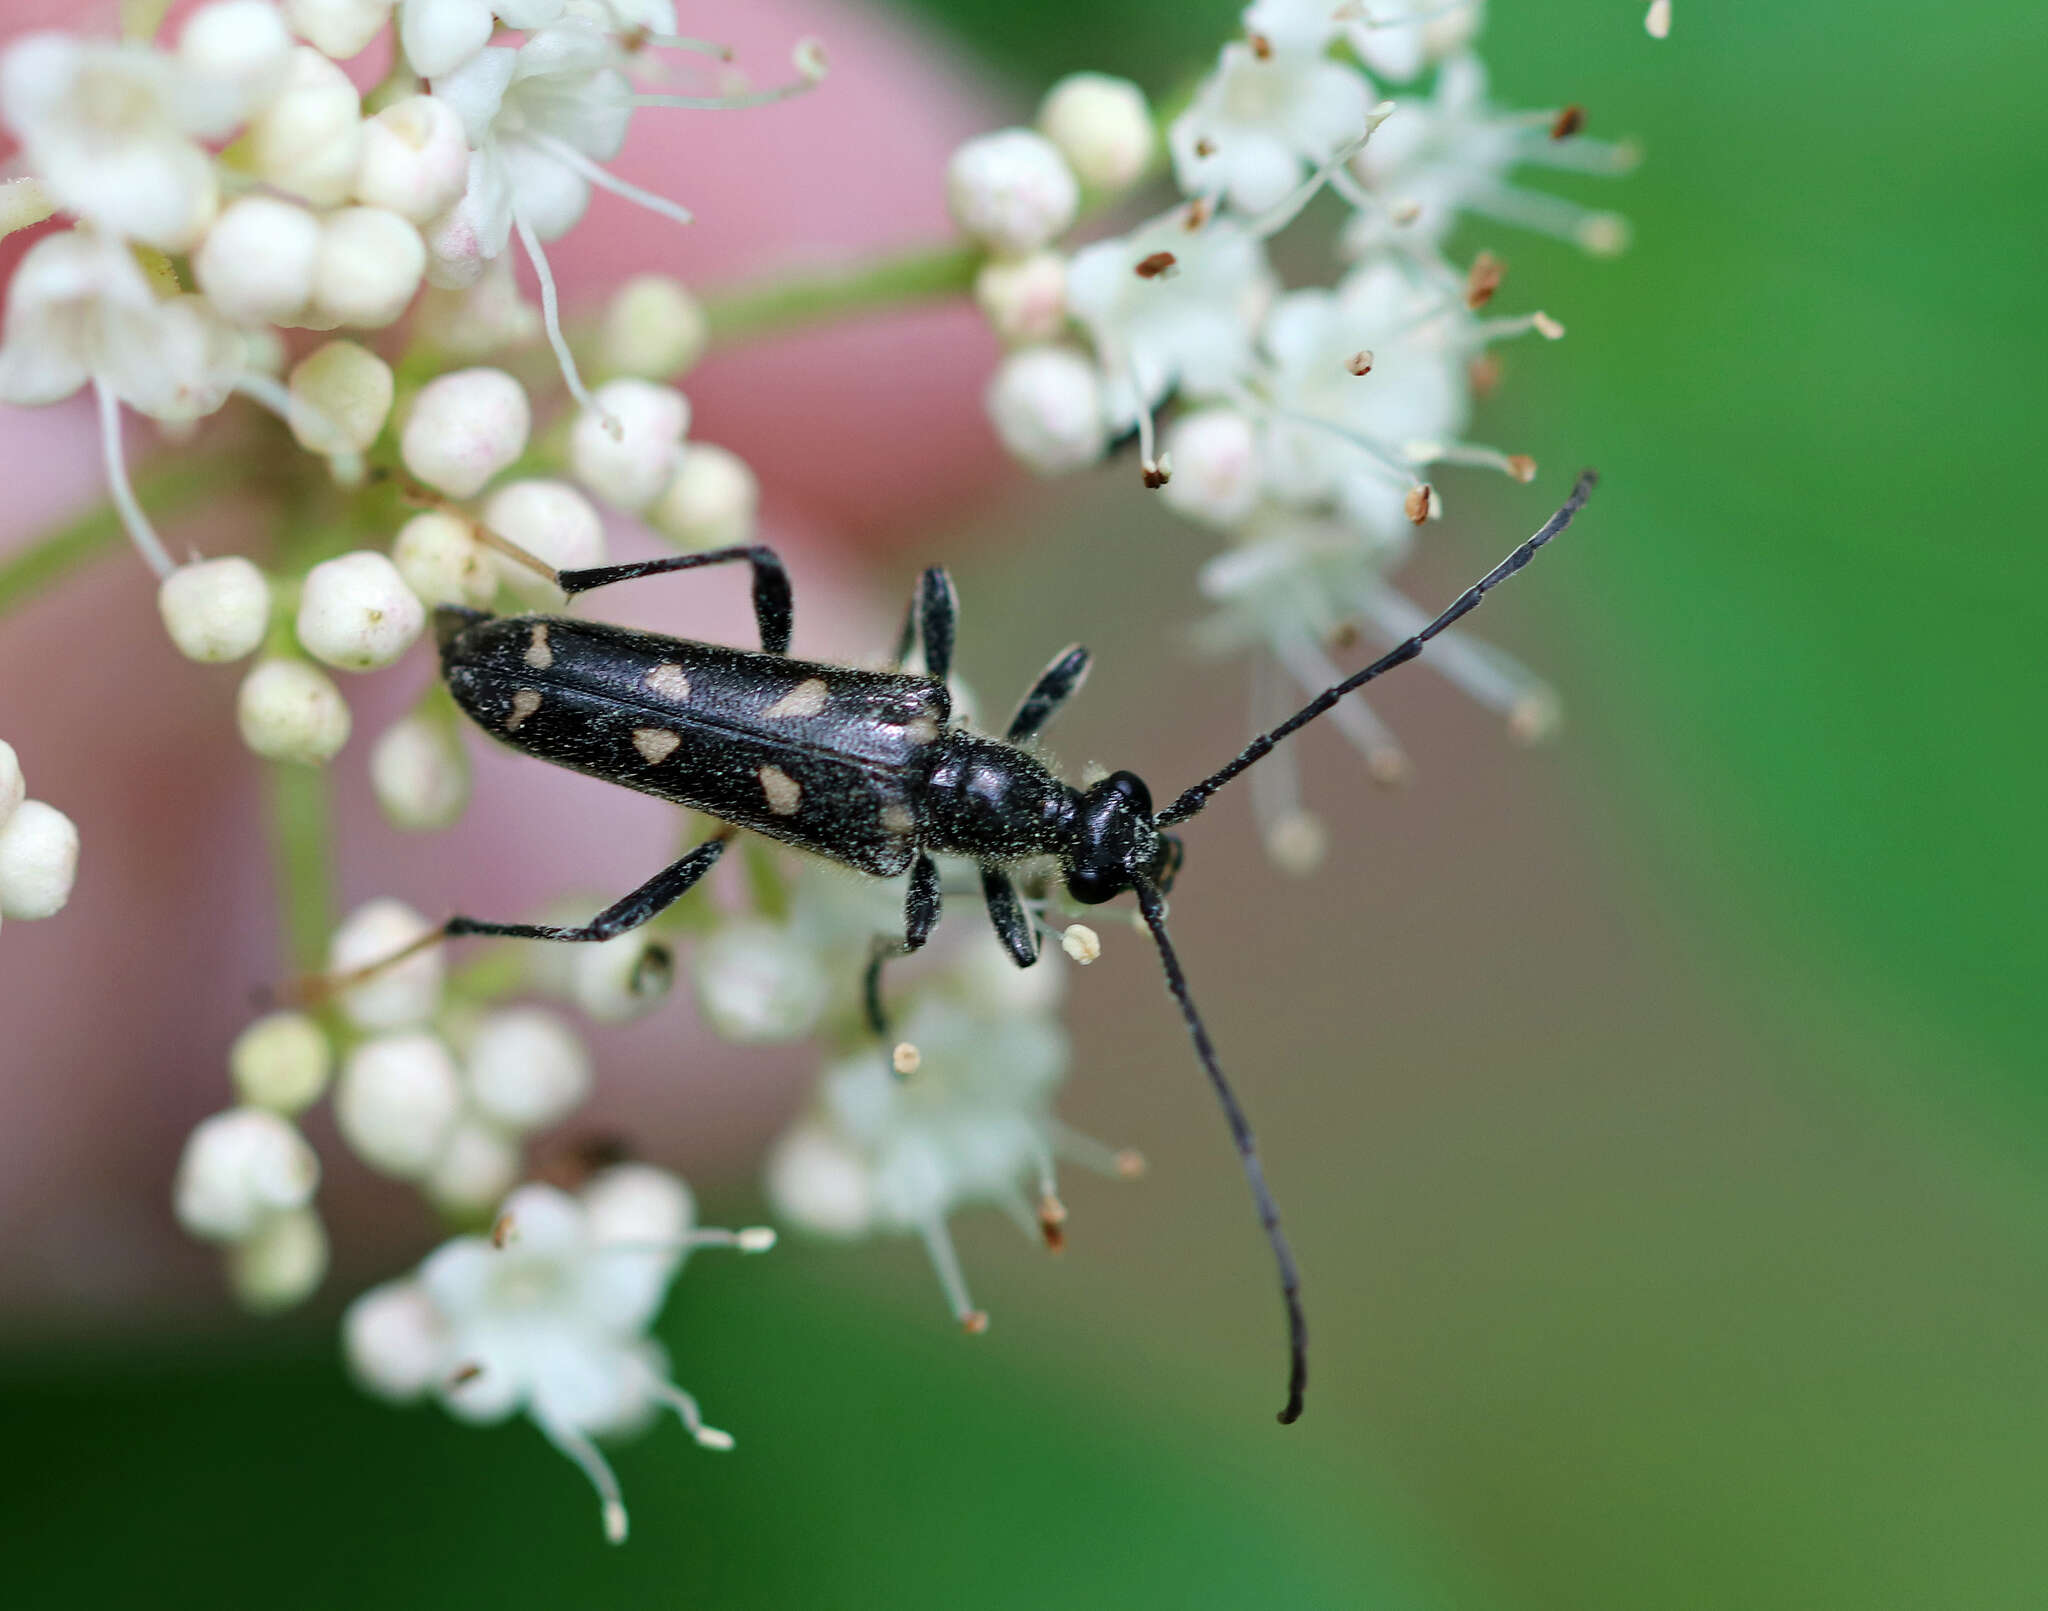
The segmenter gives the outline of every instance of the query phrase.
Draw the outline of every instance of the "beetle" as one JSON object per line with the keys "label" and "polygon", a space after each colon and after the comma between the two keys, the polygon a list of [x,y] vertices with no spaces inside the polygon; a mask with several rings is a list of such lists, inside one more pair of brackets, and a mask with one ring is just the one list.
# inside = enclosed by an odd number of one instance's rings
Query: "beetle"
{"label": "beetle", "polygon": [[[875,952],[864,991],[872,1028],[886,1032],[878,985],[882,960],[921,949],[941,914],[937,854],[975,861],[991,923],[1019,968],[1038,961],[1038,936],[1014,875],[1019,864],[1050,858],[1074,900],[1093,906],[1132,892],[1158,952],[1167,986],[1227,1120],[1279,1273],[1290,1338],[1285,1424],[1300,1416],[1307,1377],[1307,1332],[1298,1272],[1245,1115],[1222,1069],[1167,931],[1165,898],[1181,860],[1180,840],[1167,830],[1196,816],[1219,789],[1356,689],[1413,658],[1572,523],[1596,484],[1588,470],[1553,518],[1420,631],[1313,700],[1158,811],[1140,777],[1120,770],[1081,790],[1061,780],[1029,746],[1086,678],[1090,655],[1077,645],[1057,655],[1028,691],[1000,738],[953,725],[947,682],[956,639],[957,597],[943,568],[920,576],[890,670],[867,670],[790,658],[793,600],[787,573],[772,548],[748,545],[560,573],[521,553],[570,597],[627,580],[732,563],[750,566],[759,651],[739,650],[548,613],[501,616],[443,604],[434,615],[444,681],[459,706],[491,736],[529,755],[698,810],[727,826],[583,925],[570,927],[451,918],[421,943],[470,934],[577,943],[604,941],[645,923],[689,891],[717,863],[734,831],[746,829],[881,878],[909,873],[902,938]],[[923,674],[900,669],[921,646]]]}

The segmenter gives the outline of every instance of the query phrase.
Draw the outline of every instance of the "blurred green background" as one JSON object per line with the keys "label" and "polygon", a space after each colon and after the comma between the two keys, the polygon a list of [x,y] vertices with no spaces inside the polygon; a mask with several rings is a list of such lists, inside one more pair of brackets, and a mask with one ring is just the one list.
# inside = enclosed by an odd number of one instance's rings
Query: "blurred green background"
{"label": "blurred green background", "polygon": [[[1410,672],[1379,701],[1420,767],[1406,794],[1371,794],[1333,734],[1305,742],[1310,796],[1335,829],[1324,875],[1281,883],[1256,858],[1242,800],[1198,825],[1175,919],[1217,1035],[1249,1098],[1308,1273],[1318,1354],[1309,1416],[1277,1430],[1278,1338],[1264,1257],[1218,1124],[1138,945],[1118,941],[1073,992],[1080,1061],[1067,1116],[1155,1160],[1141,1188],[1074,1184],[1075,1254],[1051,1266],[991,1217],[962,1222],[963,1253],[1000,1325],[971,1349],[947,1331],[914,1248],[792,1249],[742,1271],[693,1270],[665,1325],[684,1380],[742,1445],[715,1461],[665,1431],[618,1453],[637,1528],[630,1549],[604,1550],[580,1479],[524,1425],[486,1433],[361,1402],[337,1374],[325,1325],[199,1343],[0,1361],[0,1508],[7,1605],[1188,1607],[2015,1607],[2048,1604],[2048,1080],[2042,1079],[2044,642],[2035,371],[2048,342],[2039,296],[2043,38],[2033,5],[1681,6],[1669,42],[1644,37],[1638,0],[1496,0],[1485,53],[1508,103],[1584,102],[1599,133],[1640,135],[1650,160],[1624,187],[1577,187],[1636,220],[1635,251],[1605,264],[1502,230],[1467,231],[1509,259],[1514,306],[1546,306],[1572,327],[1561,347],[1515,350],[1485,433],[1544,462],[1540,488],[1459,487],[1458,520],[1406,576],[1417,597],[1441,600],[1527,528],[1582,460],[1608,475],[1584,528],[1488,611],[1481,629],[1552,674],[1572,714],[1558,744],[1526,754],[1430,677]],[[935,533],[967,600],[967,674],[999,699],[1074,636],[1101,654],[1060,745],[1179,781],[1226,747],[1212,707],[1184,700],[1197,540],[1112,479],[1016,495],[977,529]],[[924,1],[1018,93],[1085,65],[1178,83],[1230,24],[1215,0]],[[745,1214],[749,1184],[705,1182],[714,1220]]]}

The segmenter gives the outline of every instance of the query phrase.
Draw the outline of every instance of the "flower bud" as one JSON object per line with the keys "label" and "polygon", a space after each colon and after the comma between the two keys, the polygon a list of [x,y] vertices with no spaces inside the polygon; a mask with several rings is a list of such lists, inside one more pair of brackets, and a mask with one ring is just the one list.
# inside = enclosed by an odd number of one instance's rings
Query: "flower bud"
{"label": "flower bud", "polygon": [[415,715],[396,721],[377,741],[370,755],[371,780],[379,804],[394,826],[411,832],[433,831],[448,827],[460,817],[467,804],[470,790],[469,768],[458,738],[446,723]]}
{"label": "flower bud", "polygon": [[1009,355],[998,368],[985,394],[988,413],[1006,450],[1027,467],[1045,476],[1082,469],[1100,459],[1109,441],[1101,388],[1095,368],[1078,354],[1064,347],[1033,347]]}
{"label": "flower bud", "polygon": [[265,758],[319,765],[330,759],[345,745],[350,729],[350,714],[346,703],[332,681],[315,667],[294,659],[273,658],[260,661],[245,678],[238,693],[237,718],[242,738],[251,750]]}
{"label": "flower bud", "polygon": [[16,751],[11,744],[0,740],[0,829],[2,831],[26,798],[25,779]]}
{"label": "flower bud", "polygon": [[706,1021],[721,1037],[744,1044],[798,1040],[811,1032],[826,1003],[831,983],[815,954],[790,929],[758,920],[727,922],[697,944],[691,960],[699,1002]]}
{"label": "flower bud", "polygon": [[193,270],[202,294],[227,318],[243,324],[271,324],[291,320],[303,310],[313,293],[314,271],[322,234],[319,220],[311,211],[290,201],[253,194],[233,202],[217,218],[193,255]]}
{"label": "flower bud", "polygon": [[333,1048],[315,1019],[299,1011],[279,1011],[257,1019],[238,1036],[229,1054],[230,1069],[238,1095],[249,1106],[289,1115],[303,1111],[323,1094],[333,1071]]}
{"label": "flower bud", "polygon": [[590,1242],[598,1247],[610,1243],[665,1243],[681,1241],[693,1229],[696,1216],[694,1197],[684,1181],[670,1172],[647,1164],[629,1163],[609,1167],[590,1181],[580,1195]]}
{"label": "flower bud", "polygon": [[68,816],[44,802],[28,798],[13,810],[0,830],[0,916],[31,921],[55,915],[68,902],[76,875],[80,835]]}
{"label": "flower bud", "polygon": [[315,267],[313,308],[321,317],[336,324],[371,330],[389,325],[404,312],[419,288],[426,263],[426,249],[417,229],[402,216],[379,206],[340,207],[325,218]]}
{"label": "flower bud", "polygon": [[492,1013],[478,1025],[466,1049],[469,1097],[476,1111],[513,1131],[539,1129],[560,1120],[587,1098],[591,1082],[591,1058],[580,1040],[562,1019],[542,1007],[516,1007]]}
{"label": "flower bud", "polygon": [[381,1035],[357,1045],[344,1062],[334,1100],[335,1117],[344,1139],[369,1167],[400,1178],[421,1178],[436,1164],[455,1126],[461,1107],[460,1081],[455,1061],[445,1044],[434,1034],[414,1031]]}
{"label": "flower bud", "polygon": [[253,563],[238,555],[188,563],[175,570],[160,583],[158,605],[166,630],[180,653],[195,661],[215,663],[239,660],[259,648],[268,628],[271,597],[268,581]]}
{"label": "flower bud", "polygon": [[998,252],[1017,256],[1040,248],[1065,231],[1075,218],[1080,190],[1073,172],[1053,142],[1028,129],[1008,129],[971,139],[954,151],[946,172],[948,201],[954,220],[966,234]]}
{"label": "flower bud", "polygon": [[185,1144],[173,1187],[176,1217],[190,1234],[212,1240],[240,1240],[267,1219],[302,1207],[310,1201],[321,1177],[318,1158],[290,1120],[264,1110],[244,1106],[211,1116],[197,1125]]}
{"label": "flower bud", "polygon": [[362,549],[316,565],[304,580],[296,626],[299,641],[315,658],[342,669],[363,671],[391,664],[419,637],[425,622],[424,608],[387,555]]}
{"label": "flower bud", "polygon": [[423,1394],[443,1369],[444,1322],[431,1300],[416,1282],[408,1279],[384,1284],[363,1294],[348,1308],[343,1321],[344,1353],[352,1375],[365,1390],[391,1400],[405,1401]]}
{"label": "flower bud", "polygon": [[460,499],[473,496],[524,452],[532,420],[526,395],[512,375],[495,368],[473,368],[442,375],[420,389],[400,439],[403,462],[413,475],[440,491]]}
{"label": "flower bud", "polygon": [[[559,571],[602,565],[606,550],[603,522],[596,508],[573,487],[564,482],[547,479],[529,479],[509,483],[495,492],[482,508],[485,526]],[[538,604],[560,606],[562,593],[530,568],[507,555],[494,553],[488,557],[499,578],[524,600]]]}
{"label": "flower bud", "polygon": [[391,409],[395,385],[392,370],[380,357],[353,341],[330,340],[293,366],[288,382],[292,406],[288,420],[296,440],[309,451],[329,456],[365,453],[378,438]]}
{"label": "flower bud", "polygon": [[491,263],[502,258],[504,237],[498,232],[503,198],[502,176],[494,171],[484,153],[472,151],[463,195],[450,207],[421,227],[429,258],[426,275],[430,287],[457,292],[477,285]]}
{"label": "flower bud", "polygon": [[[429,946],[344,990],[337,999],[344,1014],[359,1028],[373,1030],[409,1027],[426,1022],[440,1006],[444,965],[439,946]],[[436,931],[417,911],[397,900],[381,899],[360,906],[337,928],[330,943],[328,966],[331,973],[346,974],[382,961]]]}
{"label": "flower bud", "polygon": [[354,182],[354,194],[362,203],[388,210],[419,226],[427,223],[459,201],[467,185],[470,153],[460,117],[443,98],[416,94],[383,109],[364,123],[361,154]]}
{"label": "flower bud", "polygon": [[1175,473],[1160,492],[1167,504],[1183,515],[1218,526],[1234,526],[1246,518],[1257,504],[1262,490],[1255,426],[1247,416],[1231,408],[1211,407],[1180,416],[1165,437]]}
{"label": "flower bud", "polygon": [[686,443],[676,472],[645,516],[654,528],[685,548],[706,549],[746,543],[753,539],[760,487],[753,470],[735,453],[710,443]]}
{"label": "flower bud", "polygon": [[276,92],[248,123],[247,148],[254,172],[263,180],[318,207],[334,207],[344,202],[356,171],[361,140],[360,105],[356,89],[342,69],[309,45],[293,49]]}
{"label": "flower bud", "polygon": [[400,13],[400,40],[406,60],[416,74],[429,79],[441,77],[473,56],[489,41],[495,26],[487,0],[443,0],[434,4],[407,4]]}
{"label": "flower bud", "polygon": [[582,1012],[598,1023],[617,1024],[640,1017],[664,1000],[672,987],[675,967],[673,952],[667,943],[643,927],[599,943],[554,949],[572,952],[565,991]]}
{"label": "flower bud", "polygon": [[686,398],[676,389],[629,377],[608,382],[594,393],[595,408],[581,411],[569,439],[571,468],[579,481],[606,500],[628,511],[642,510],[666,487],[678,464],[691,413]]}
{"label": "flower bud", "polygon": [[978,272],[974,289],[977,302],[1002,342],[1012,345],[1051,341],[1060,336],[1066,321],[1065,293],[1066,261],[1058,252],[1042,251],[1014,260],[991,260]]}
{"label": "flower bud", "polygon": [[429,607],[445,604],[486,607],[495,595],[499,579],[483,546],[475,539],[468,521],[447,511],[431,510],[416,515],[403,526],[393,544],[392,557],[409,588]]}
{"label": "flower bud", "polygon": [[659,380],[674,378],[693,365],[702,354],[708,342],[708,326],[702,305],[679,281],[667,276],[646,273],[628,280],[613,296],[605,311],[600,336],[600,356],[604,368],[616,374]]}
{"label": "flower bud", "polygon": [[518,1144],[491,1125],[467,1117],[457,1124],[424,1183],[428,1196],[442,1212],[479,1217],[492,1211],[518,1181],[523,1160]]}
{"label": "flower bud", "polygon": [[237,1299],[247,1308],[260,1314],[292,1308],[312,1295],[325,1276],[329,1263],[329,1241],[318,1214],[309,1208],[271,1218],[228,1251],[227,1266],[230,1285]]}
{"label": "flower bud", "polygon": [[222,99],[220,127],[209,132],[224,133],[277,90],[294,45],[284,20],[268,0],[218,0],[193,12],[183,24],[177,43],[178,64]]}
{"label": "flower bud", "polygon": [[875,1212],[873,1188],[867,1163],[843,1141],[816,1122],[801,1122],[777,1140],[767,1160],[765,1186],[776,1216],[822,1237],[856,1238],[870,1229]]}
{"label": "flower bud", "polygon": [[389,21],[393,0],[284,0],[285,15],[294,31],[323,54],[337,61],[347,60],[364,50]]}
{"label": "flower bud", "polygon": [[1085,72],[1068,75],[1053,86],[1041,104],[1037,127],[1055,145],[1084,185],[1104,193],[1122,192],[1142,178],[1156,147],[1156,134],[1144,92],[1130,81],[1097,73]]}

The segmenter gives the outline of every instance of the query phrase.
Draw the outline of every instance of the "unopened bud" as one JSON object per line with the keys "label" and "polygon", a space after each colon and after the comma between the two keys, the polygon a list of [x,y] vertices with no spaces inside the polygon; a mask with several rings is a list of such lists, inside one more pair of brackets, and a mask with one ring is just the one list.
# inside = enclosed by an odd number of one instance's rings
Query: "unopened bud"
{"label": "unopened bud", "polygon": [[381,1035],[361,1043],[349,1054],[336,1087],[334,1111],[340,1131],[353,1150],[373,1169],[401,1178],[422,1179],[437,1162],[455,1126],[461,1107],[461,1089],[455,1061],[443,1042],[432,1034],[414,1031]]}
{"label": "unopened bud", "polygon": [[570,437],[570,464],[577,479],[599,496],[621,508],[636,512],[645,509],[665,488],[676,471],[690,419],[688,400],[676,389],[629,377],[608,382],[592,395],[596,407],[583,410],[576,421]]}
{"label": "unopened bud", "polygon": [[[522,1161],[519,1145],[489,1124],[467,1118],[456,1125],[423,1183],[430,1199],[445,1212],[474,1216],[487,1211],[505,1197],[519,1179]],[[493,1225],[492,1245],[502,1248],[516,1237],[516,1223],[506,1215]]]}
{"label": "unopened bud", "polygon": [[260,661],[243,680],[237,698],[237,721],[242,738],[251,750],[264,758],[319,765],[332,758],[345,744],[351,727],[348,706],[333,682],[315,667],[299,660],[275,658]]}
{"label": "unopened bud", "polygon": [[1131,81],[1084,71],[1067,76],[1051,87],[1038,113],[1038,128],[1056,147],[1085,186],[1106,193],[1122,192],[1142,177],[1153,156],[1157,137],[1144,93]]}
{"label": "unopened bud", "polygon": [[329,665],[357,672],[392,664],[418,638],[425,624],[425,609],[388,556],[372,550],[360,550],[314,566],[303,583],[296,623],[297,638],[307,651]]}
{"label": "unopened bud", "polygon": [[300,1208],[309,1202],[321,1179],[318,1157],[289,1119],[265,1110],[244,1106],[203,1119],[188,1138],[180,1158],[173,1191],[176,1215],[188,1233],[211,1240],[234,1241],[247,1236],[268,1218]]}
{"label": "unopened bud", "polygon": [[234,201],[219,215],[192,256],[193,273],[205,297],[229,319],[242,324],[273,324],[294,319],[312,298],[322,233],[321,222],[313,212],[289,200],[254,194]]}
{"label": "unopened bud", "polygon": [[391,0],[284,0],[284,11],[293,31],[328,57],[342,62],[362,52],[389,21],[392,8]]}
{"label": "unopened bud", "polygon": [[708,344],[708,325],[702,305],[676,278],[649,273],[631,278],[615,293],[606,307],[600,334],[600,356],[604,368],[616,374],[660,381],[676,377],[696,363]]}
{"label": "unopened bud", "polygon": [[976,300],[999,338],[1008,346],[1056,340],[1066,324],[1066,259],[1055,251],[1038,251],[1017,260],[992,259],[979,270],[974,286]]}
{"label": "unopened bud", "polygon": [[309,451],[329,456],[365,453],[380,435],[391,409],[395,384],[392,370],[380,357],[353,341],[338,340],[325,343],[292,367],[288,384],[292,403],[288,422],[297,441]]}
{"label": "unopened bud", "polygon": [[363,125],[361,153],[353,184],[355,197],[369,206],[385,209],[417,225],[424,225],[455,204],[466,189],[469,167],[469,149],[460,117],[444,98],[415,94],[384,108]]}
{"label": "unopened bud", "polygon": [[254,1312],[267,1313],[294,1307],[312,1295],[326,1274],[329,1262],[329,1242],[319,1215],[309,1207],[266,1220],[253,1234],[230,1249],[227,1260],[230,1285],[240,1303]]}
{"label": "unopened bud", "polygon": [[495,368],[472,368],[440,376],[427,384],[416,397],[401,437],[402,456],[408,471],[450,497],[470,498],[523,453],[531,426],[530,408],[524,390],[510,374]]}
{"label": "unopened bud", "polygon": [[462,746],[448,724],[413,714],[394,723],[377,741],[370,755],[370,776],[379,805],[395,827],[421,833],[446,828],[460,817],[470,798],[469,768]]}
{"label": "unopened bud", "polygon": [[428,510],[415,516],[401,529],[393,544],[392,558],[409,588],[429,607],[445,604],[480,607],[490,604],[499,584],[499,575],[481,544],[475,539],[470,522],[443,510]]}
{"label": "unopened bud", "polygon": [[999,252],[1015,256],[1038,249],[1064,232],[1074,220],[1079,201],[1079,184],[1058,147],[1041,135],[1026,129],[1009,129],[971,139],[954,152],[947,169],[947,196],[954,219],[965,234]]}
{"label": "unopened bud", "polygon": [[[425,1022],[440,1006],[444,965],[439,945],[424,945],[416,952],[377,970],[339,993],[338,1002],[344,1014],[359,1028],[373,1030],[407,1027]],[[415,910],[399,901],[384,898],[358,907],[336,930],[329,945],[328,966],[330,973],[346,975],[384,962],[439,931]]]}
{"label": "unopened bud", "polygon": [[590,1055],[572,1029],[553,1013],[538,1007],[514,1007],[491,1014],[479,1024],[466,1049],[467,1083],[471,1103],[478,1113],[515,1132],[544,1128],[563,1117],[586,1099],[592,1076]]}
{"label": "unopened bud", "polygon": [[360,103],[356,88],[342,69],[310,45],[293,49],[277,90],[249,121],[245,140],[251,166],[260,179],[317,207],[335,207],[344,201],[356,172],[361,141]]}
{"label": "unopened bud", "polygon": [[744,544],[753,538],[759,498],[759,481],[744,460],[730,450],[708,443],[686,442],[676,472],[645,516],[655,528],[685,548],[705,549]]}
{"label": "unopened bud", "polygon": [[1100,459],[1107,445],[1108,431],[1100,382],[1095,366],[1065,347],[1034,347],[1011,354],[999,365],[985,395],[989,415],[1005,448],[1025,466],[1045,476],[1080,470]]}
{"label": "unopened bud", "polygon": [[269,622],[270,588],[261,571],[245,557],[227,556],[184,564],[165,578],[159,587],[158,606],[167,631],[180,653],[195,661],[215,663],[233,661],[254,652],[262,644]]}
{"label": "unopened bud", "polygon": [[288,1115],[303,1111],[324,1093],[333,1068],[333,1049],[325,1033],[314,1019],[301,1012],[285,1011],[266,1015],[248,1026],[235,1041],[229,1056],[230,1069],[237,1092],[248,1105]]}
{"label": "unopened bud", "polygon": [[[603,520],[595,507],[578,490],[564,481],[536,478],[510,482],[493,493],[482,509],[483,522],[490,530],[557,571],[594,567],[605,562],[606,544]],[[526,602],[558,606],[564,596],[551,582],[509,554],[493,553],[489,559],[499,578]]]}

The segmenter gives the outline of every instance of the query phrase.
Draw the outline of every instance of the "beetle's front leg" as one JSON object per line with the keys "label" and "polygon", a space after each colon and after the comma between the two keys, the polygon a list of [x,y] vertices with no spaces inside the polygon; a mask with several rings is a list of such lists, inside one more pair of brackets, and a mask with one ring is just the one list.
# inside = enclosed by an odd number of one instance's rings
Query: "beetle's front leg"
{"label": "beetle's front leg", "polygon": [[889,1039],[889,1026],[881,995],[882,970],[889,959],[911,954],[922,948],[939,918],[942,902],[937,869],[930,855],[919,852],[912,866],[906,899],[904,940],[899,944],[884,940],[878,941],[867,965],[863,986],[863,999],[869,1026],[878,1039]]}

